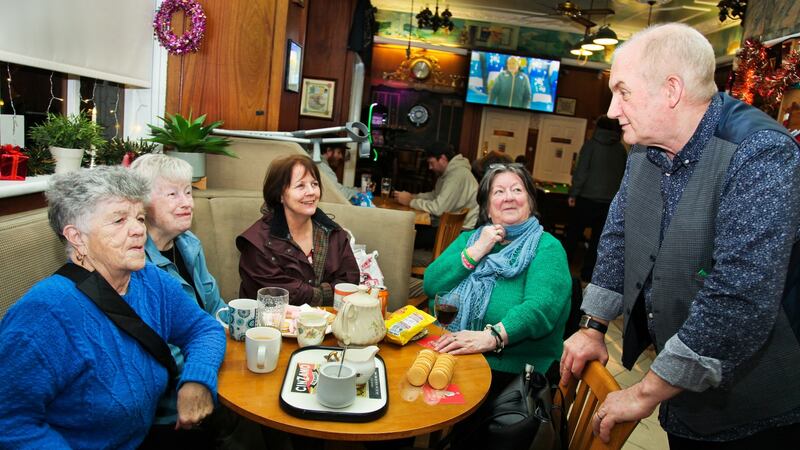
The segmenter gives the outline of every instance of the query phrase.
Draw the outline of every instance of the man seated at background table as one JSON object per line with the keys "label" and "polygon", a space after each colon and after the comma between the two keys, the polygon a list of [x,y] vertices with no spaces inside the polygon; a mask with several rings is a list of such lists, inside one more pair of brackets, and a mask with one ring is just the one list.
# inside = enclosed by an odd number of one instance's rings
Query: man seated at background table
{"label": "man seated at background table", "polygon": [[452,145],[445,142],[437,141],[426,149],[428,168],[439,176],[433,191],[415,194],[403,191],[394,191],[394,198],[403,205],[427,212],[432,215],[432,227],[417,228],[417,236],[415,242],[415,248],[429,248],[433,247],[438,221],[438,217],[447,212],[455,212],[465,208],[470,208],[463,225],[463,229],[473,229],[476,223],[478,212],[478,207],[476,199],[478,184],[471,172],[470,162],[460,154],[456,154]]}
{"label": "man seated at background table", "polygon": [[321,150],[321,161],[316,163],[320,172],[328,177],[333,181],[337,188],[344,196],[348,201],[359,191],[357,188],[345,186],[340,183],[336,174],[331,165],[338,167],[343,161],[346,150],[343,144],[334,143],[323,146]]}

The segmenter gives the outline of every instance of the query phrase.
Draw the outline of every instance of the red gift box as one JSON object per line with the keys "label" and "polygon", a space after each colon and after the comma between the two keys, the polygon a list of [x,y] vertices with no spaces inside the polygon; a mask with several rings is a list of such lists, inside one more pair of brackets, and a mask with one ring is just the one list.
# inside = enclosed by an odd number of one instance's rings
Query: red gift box
{"label": "red gift box", "polygon": [[25,180],[27,173],[27,161],[29,157],[22,152],[20,147],[7,144],[0,147],[0,180],[11,180],[18,181]]}

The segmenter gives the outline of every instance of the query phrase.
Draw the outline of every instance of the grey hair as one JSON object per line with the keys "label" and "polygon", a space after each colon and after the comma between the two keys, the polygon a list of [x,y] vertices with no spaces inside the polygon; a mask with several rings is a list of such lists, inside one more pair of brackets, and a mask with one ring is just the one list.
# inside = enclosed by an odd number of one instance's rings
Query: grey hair
{"label": "grey hair", "polygon": [[690,26],[680,23],[668,23],[651,26],[633,35],[630,39],[619,46],[614,54],[615,58],[634,45],[640,45],[641,49],[636,62],[645,78],[654,84],[661,83],[671,74],[679,75],[685,83],[687,95],[690,99],[701,103],[709,101],[718,91],[714,78],[716,64],[714,50],[708,40],[699,32]]}
{"label": "grey hair", "polygon": [[48,216],[51,227],[63,242],[66,241],[63,235],[64,228],[68,225],[74,225],[83,232],[89,231],[86,227],[88,220],[96,211],[97,204],[107,199],[122,199],[130,201],[146,203],[150,193],[150,186],[148,181],[140,175],[122,166],[100,166],[90,169],[81,169],[76,171],[52,176],[45,194],[49,205]]}
{"label": "grey hair", "polygon": [[174,182],[191,183],[192,177],[192,168],[189,163],[181,159],[162,154],[145,154],[135,159],[129,168],[145,177],[150,182],[152,187],[159,178]]}
{"label": "grey hair", "polygon": [[512,173],[518,176],[522,181],[528,195],[530,210],[532,215],[539,216],[536,204],[535,195],[535,188],[531,174],[522,164],[516,163],[497,163],[489,165],[480,183],[477,195],[477,202],[479,206],[479,211],[478,226],[489,223],[489,207],[491,194],[491,190],[494,179],[501,173]]}

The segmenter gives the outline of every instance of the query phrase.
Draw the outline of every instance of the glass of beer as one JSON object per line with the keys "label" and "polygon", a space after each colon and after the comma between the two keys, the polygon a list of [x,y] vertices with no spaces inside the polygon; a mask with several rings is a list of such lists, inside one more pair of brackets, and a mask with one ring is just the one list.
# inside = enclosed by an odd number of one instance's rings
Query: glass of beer
{"label": "glass of beer", "polygon": [[381,179],[381,197],[386,201],[389,197],[391,192],[392,186],[392,182],[391,178],[385,177]]}

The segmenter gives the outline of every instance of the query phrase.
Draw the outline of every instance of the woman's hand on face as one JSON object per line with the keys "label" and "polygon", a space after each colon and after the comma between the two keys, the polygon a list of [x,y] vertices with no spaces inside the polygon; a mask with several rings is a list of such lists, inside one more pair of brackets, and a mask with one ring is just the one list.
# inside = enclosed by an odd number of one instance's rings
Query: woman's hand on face
{"label": "woman's hand on face", "polygon": [[178,391],[177,400],[177,406],[178,418],[176,424],[175,429],[190,429],[200,424],[204,418],[211,414],[214,408],[212,396],[210,392],[204,385],[194,382],[185,382]]}
{"label": "woman's hand on face", "polygon": [[496,345],[496,341],[489,331],[472,331],[466,330],[453,333],[449,333],[442,336],[433,344],[434,350],[457,355],[460,354],[466,354],[483,353],[495,349]]}
{"label": "woman's hand on face", "polygon": [[473,258],[476,262],[483,258],[485,255],[489,254],[496,244],[501,242],[505,239],[506,231],[502,225],[494,224],[485,226],[481,229],[479,238],[468,250],[469,256]]}

